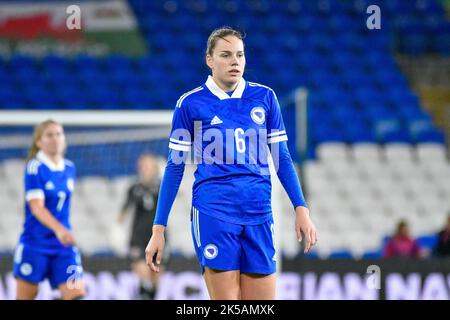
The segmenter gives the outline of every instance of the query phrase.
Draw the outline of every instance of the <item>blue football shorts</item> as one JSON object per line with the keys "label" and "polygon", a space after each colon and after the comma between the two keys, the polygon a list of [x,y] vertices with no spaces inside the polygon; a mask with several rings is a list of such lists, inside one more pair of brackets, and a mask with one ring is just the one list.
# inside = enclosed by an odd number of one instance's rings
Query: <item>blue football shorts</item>
{"label": "blue football shorts", "polygon": [[13,267],[13,272],[14,276],[32,284],[38,284],[44,280],[48,279],[52,288],[55,289],[61,284],[71,281],[81,280],[83,272],[80,255],[76,247],[69,247],[54,253],[44,253],[33,249],[32,245],[19,243],[15,251]]}
{"label": "blue football shorts", "polygon": [[255,274],[271,274],[276,272],[276,263],[274,241],[274,232],[273,217],[271,216],[269,220],[259,225],[245,225],[230,223],[216,218],[200,212],[193,206],[191,216],[191,231],[196,253],[200,266],[202,275],[205,267],[222,271],[238,270],[242,273]]}

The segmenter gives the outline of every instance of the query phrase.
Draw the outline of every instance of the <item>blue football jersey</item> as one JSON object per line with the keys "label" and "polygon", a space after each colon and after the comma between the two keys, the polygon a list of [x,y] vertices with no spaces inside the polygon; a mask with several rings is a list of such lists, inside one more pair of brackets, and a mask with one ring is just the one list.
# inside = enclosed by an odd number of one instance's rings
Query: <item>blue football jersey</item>
{"label": "blue football jersey", "polygon": [[75,167],[73,163],[65,159],[56,165],[41,151],[34,158],[27,162],[25,176],[25,216],[24,229],[20,239],[21,243],[32,246],[37,251],[41,251],[49,253],[57,251],[65,248],[59,241],[53,231],[44,225],[31,213],[29,201],[33,199],[44,199],[45,206],[56,219],[68,229],[72,229],[69,220],[71,194],[74,188],[75,176]]}
{"label": "blue football jersey", "polygon": [[202,213],[233,223],[244,224],[258,224],[266,222],[271,216],[271,183],[268,162],[268,145],[288,140],[277,97],[271,88],[242,79],[231,96],[218,87],[210,75],[205,84],[181,96],[174,111],[169,147],[176,151],[190,151],[197,166],[193,188],[193,206]]}

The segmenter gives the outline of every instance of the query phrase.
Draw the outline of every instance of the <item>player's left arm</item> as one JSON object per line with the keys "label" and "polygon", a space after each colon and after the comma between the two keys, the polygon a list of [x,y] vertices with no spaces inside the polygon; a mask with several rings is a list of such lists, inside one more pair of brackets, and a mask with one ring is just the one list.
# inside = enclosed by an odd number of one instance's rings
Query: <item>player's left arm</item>
{"label": "player's left arm", "polygon": [[317,240],[317,231],[310,217],[310,212],[305,200],[298,175],[288,149],[286,141],[269,144],[269,148],[275,163],[279,163],[275,166],[277,174],[280,181],[288,195],[294,207],[296,215],[295,229],[296,231],[298,242],[302,241],[302,231],[305,236],[306,240],[304,251],[308,252],[312,246],[316,244]]}
{"label": "player's left arm", "polygon": [[276,171],[281,183],[286,191],[294,207],[296,214],[295,230],[297,235],[298,241],[302,241],[302,231],[306,238],[306,242],[304,250],[306,254],[317,241],[317,234],[316,229],[310,217],[310,213],[303,194],[299,178],[296,171],[286,142],[288,139],[281,113],[281,110],[275,93],[271,90],[268,91],[267,102],[269,109],[267,120],[268,137],[267,141],[275,166]]}

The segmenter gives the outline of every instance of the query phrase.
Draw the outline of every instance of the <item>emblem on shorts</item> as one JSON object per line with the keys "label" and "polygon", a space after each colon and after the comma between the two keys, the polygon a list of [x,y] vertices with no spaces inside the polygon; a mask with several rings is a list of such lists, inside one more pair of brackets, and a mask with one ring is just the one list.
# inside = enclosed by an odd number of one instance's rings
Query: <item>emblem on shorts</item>
{"label": "emblem on shorts", "polygon": [[25,276],[27,276],[31,274],[32,272],[32,266],[28,263],[23,263],[20,268],[20,272]]}
{"label": "emblem on shorts", "polygon": [[263,124],[265,120],[265,112],[263,108],[261,107],[255,107],[251,110],[250,114],[253,121],[258,124]]}
{"label": "emblem on shorts", "polygon": [[209,244],[205,247],[204,252],[204,254],[205,258],[209,259],[213,259],[217,256],[218,252],[218,248],[214,245],[213,244]]}

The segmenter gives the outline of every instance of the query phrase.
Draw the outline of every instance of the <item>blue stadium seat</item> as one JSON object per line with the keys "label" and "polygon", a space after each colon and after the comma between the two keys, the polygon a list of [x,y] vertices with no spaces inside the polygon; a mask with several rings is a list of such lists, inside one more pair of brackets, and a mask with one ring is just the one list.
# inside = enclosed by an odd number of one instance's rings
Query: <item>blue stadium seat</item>
{"label": "blue stadium seat", "polygon": [[155,108],[151,105],[153,104],[152,94],[147,91],[145,91],[133,88],[129,88],[129,89],[121,93],[120,98],[124,105],[129,109],[148,109]]}
{"label": "blue stadium seat", "polygon": [[438,242],[438,238],[437,234],[432,234],[434,235],[426,235],[418,237],[416,240],[419,246],[427,249],[431,251],[435,248]]}
{"label": "blue stadium seat", "polygon": [[107,79],[104,73],[103,73],[99,70],[96,68],[82,68],[84,69],[79,69],[75,72],[73,73],[72,77],[76,79],[80,84],[81,85],[91,86],[95,84],[105,83]]}
{"label": "blue stadium seat", "polygon": [[88,55],[87,55],[82,54],[75,56],[71,62],[72,62],[73,68],[74,71],[83,70],[91,70],[95,68],[98,68],[98,64],[97,59],[93,57]]}
{"label": "blue stadium seat", "polygon": [[10,58],[9,63],[12,69],[15,70],[25,69],[29,70],[32,69],[36,69],[36,59],[30,56],[26,55],[17,54],[15,55],[14,55]]}
{"label": "blue stadium seat", "polygon": [[[349,15],[345,14],[334,14],[336,15],[331,15],[329,19],[328,18],[328,23],[331,31],[332,30],[335,32],[339,32],[342,30],[356,30],[358,26],[358,22]],[[352,32],[348,33],[351,34],[355,34]]]}
{"label": "blue stadium seat", "polygon": [[0,108],[3,109],[21,109],[25,108],[26,103],[24,98],[23,96],[19,94],[19,89],[12,85],[4,84],[3,83],[0,87]]}
{"label": "blue stadium seat", "polygon": [[441,16],[445,15],[445,10],[443,5],[440,1],[434,0],[420,0],[422,1],[417,1],[415,2],[415,6],[416,10],[424,14],[425,15],[434,15]]}
{"label": "blue stadium seat", "polygon": [[370,129],[362,124],[364,124],[365,116],[362,112],[359,112],[355,109],[349,107],[338,102],[338,104],[335,104],[333,108],[328,112],[330,112],[329,116],[333,119],[333,122],[337,123],[343,126],[345,125],[352,124],[352,125],[347,127],[357,126],[360,125],[360,129],[361,128],[365,127],[366,130]]}
{"label": "blue stadium seat", "polygon": [[37,70],[33,68],[27,69],[29,68],[17,68],[19,69],[14,69],[14,71],[11,75],[12,81],[18,83],[25,83],[27,84],[31,82],[38,81],[39,81],[39,78],[42,78],[40,72]]}
{"label": "blue stadium seat", "polygon": [[418,133],[415,137],[415,142],[420,143],[429,143],[431,142],[445,144],[446,140],[444,135],[442,131],[434,128],[433,129],[425,130]]}
{"label": "blue stadium seat", "polygon": [[62,91],[58,91],[58,99],[64,109],[80,110],[89,109],[94,109],[93,104],[89,102],[87,96],[83,94],[82,96],[79,92],[80,91],[73,90],[75,91],[67,90],[60,90]]}
{"label": "blue stadium seat", "polygon": [[354,258],[351,252],[347,250],[338,250],[340,251],[335,251],[331,252],[329,256],[327,257],[330,259],[352,259]]}
{"label": "blue stadium seat", "polygon": [[118,54],[108,55],[105,59],[104,58],[101,62],[106,69],[107,70],[117,70],[124,71],[129,70],[133,68],[133,59],[126,56]]}
{"label": "blue stadium seat", "polygon": [[385,96],[379,92],[373,89],[373,86],[369,86],[365,87],[361,86],[354,89],[354,97],[356,102],[358,102],[361,108],[370,110],[374,115],[376,117],[375,113],[384,111],[388,108],[388,104]]}
{"label": "blue stadium seat", "polygon": [[43,86],[35,86],[33,87],[29,87],[24,93],[24,98],[26,99],[27,107],[34,109],[57,109],[60,105],[57,98],[54,93],[49,90]]}
{"label": "blue stadium seat", "polygon": [[70,69],[65,67],[63,68],[47,68],[42,71],[42,75],[46,82],[53,83],[62,83],[69,78],[72,73]]}
{"label": "blue stadium seat", "polygon": [[399,23],[397,25],[397,29],[399,33],[398,40],[399,38],[399,47],[401,51],[407,54],[413,55],[422,54],[426,52],[429,45],[428,40],[429,40],[426,28],[426,24],[423,20],[413,19],[399,19]]}
{"label": "blue stadium seat", "polygon": [[434,28],[433,27],[434,34],[431,45],[434,50],[435,51],[443,55],[448,56],[450,55],[450,22],[446,21],[440,25]]}
{"label": "blue stadium seat", "polygon": [[377,250],[375,251],[368,251],[363,253],[362,258],[362,259],[369,260],[375,260],[380,259],[384,256],[383,255],[381,250]]}
{"label": "blue stadium seat", "polygon": [[277,47],[278,47],[282,50],[292,53],[296,53],[301,47],[302,46],[300,37],[299,37],[292,33],[287,33],[277,36],[276,36],[275,40]]}
{"label": "blue stadium seat", "polygon": [[368,126],[362,125],[349,125],[344,127],[344,132],[346,137],[346,141],[353,144],[358,143],[376,143],[377,139],[375,134],[373,130]]}
{"label": "blue stadium seat", "polygon": [[[319,71],[310,75],[308,79],[308,83],[317,94],[322,96],[323,100],[330,100],[338,101],[334,99],[335,97],[342,94],[342,90],[338,86],[339,81],[337,76],[331,72],[325,71]],[[323,86],[324,81],[332,83],[328,86]]]}
{"label": "blue stadium seat", "polygon": [[401,128],[397,129],[391,130],[388,130],[380,134],[379,135],[379,142],[384,143],[412,143],[413,139],[410,135],[405,129]]}
{"label": "blue stadium seat", "polygon": [[66,69],[69,67],[69,63],[67,59],[65,57],[56,55],[49,55],[42,58],[41,63],[43,68],[47,70],[54,70],[56,71],[62,69]]}
{"label": "blue stadium seat", "polygon": [[307,253],[302,252],[304,251],[299,251],[298,257],[301,258],[309,260],[316,260],[320,259],[319,254],[315,251],[310,251]]}
{"label": "blue stadium seat", "polygon": [[336,142],[340,142],[345,141],[345,136],[343,132],[342,128],[323,124],[315,126],[311,126],[311,138],[313,143]]}

